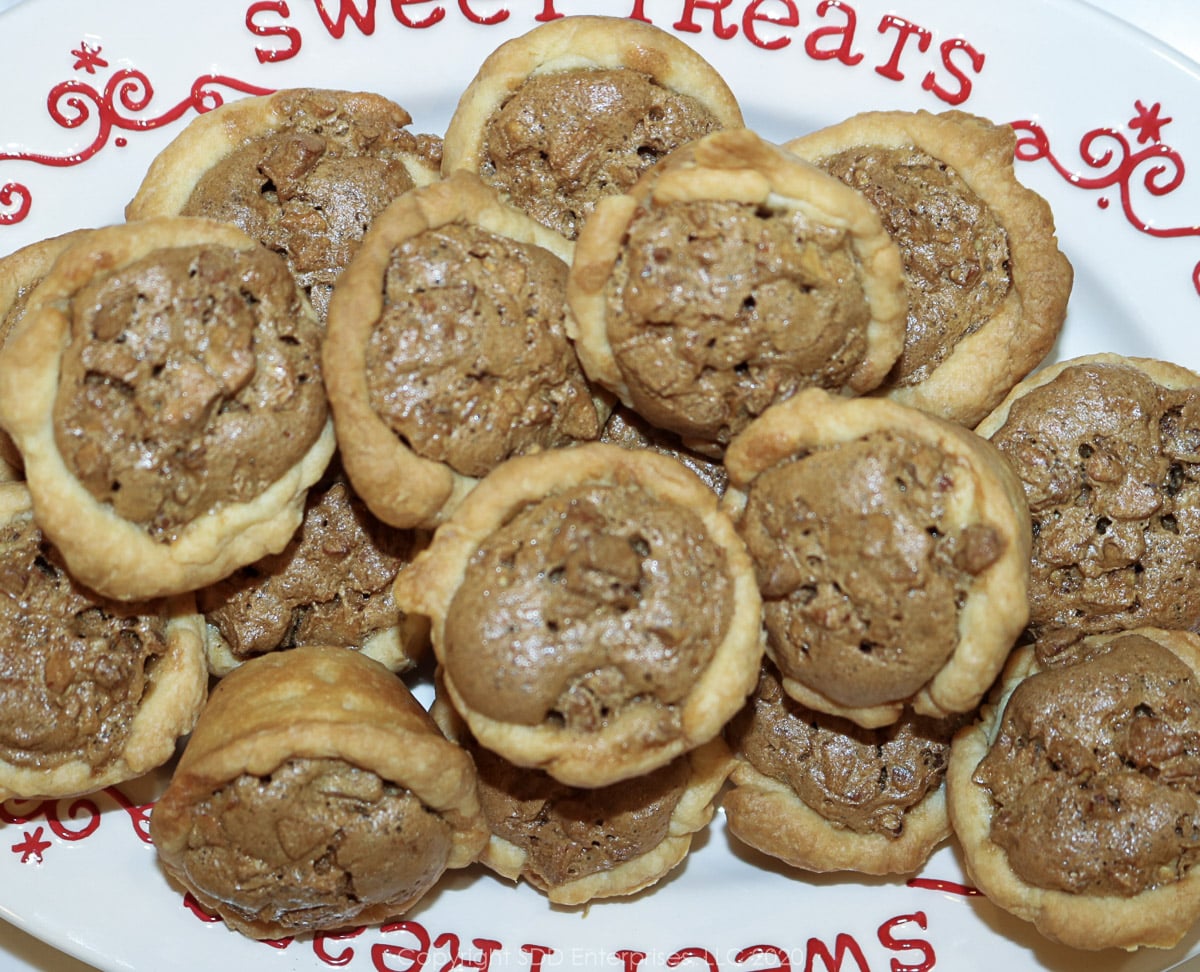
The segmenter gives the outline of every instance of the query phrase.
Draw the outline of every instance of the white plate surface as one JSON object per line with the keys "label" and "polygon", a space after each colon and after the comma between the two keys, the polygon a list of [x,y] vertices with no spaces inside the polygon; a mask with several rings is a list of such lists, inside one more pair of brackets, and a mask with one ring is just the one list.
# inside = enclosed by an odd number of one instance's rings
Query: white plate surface
{"label": "white plate surface", "polygon": [[[1200,69],[1144,36],[1071,0],[1024,0],[970,5],[951,0],[824,0],[217,0],[184,6],[141,1],[38,0],[0,14],[0,255],[59,232],[118,221],[150,160],[197,112],[250,91],[303,85],[378,90],[409,109],[417,131],[440,132],[481,59],[505,38],[530,30],[545,13],[640,15],[692,42],[725,76],[743,103],[750,126],[782,141],[867,108],[960,108],[1018,125],[1029,137],[1017,163],[1019,177],[1052,201],[1062,244],[1076,268],[1076,288],[1056,358],[1103,350],[1165,358],[1200,369],[1200,179],[1188,167],[1200,167]],[[1156,972],[1200,952],[1200,927],[1173,951],[1086,955],[1056,946],[964,889],[960,858],[953,844],[940,849],[915,881],[794,874],[732,844],[718,819],[679,872],[646,894],[581,909],[556,909],[524,885],[515,888],[481,870],[456,874],[395,926],[268,944],[251,942],[194,912],[161,873],[145,836],[146,808],[164,783],[161,775],[78,800],[12,801],[0,805],[0,916],[86,962],[106,970],[329,969],[436,972],[457,968],[543,972],[562,967],[629,972],[766,970],[881,972],[1091,968],[1101,972]]]}

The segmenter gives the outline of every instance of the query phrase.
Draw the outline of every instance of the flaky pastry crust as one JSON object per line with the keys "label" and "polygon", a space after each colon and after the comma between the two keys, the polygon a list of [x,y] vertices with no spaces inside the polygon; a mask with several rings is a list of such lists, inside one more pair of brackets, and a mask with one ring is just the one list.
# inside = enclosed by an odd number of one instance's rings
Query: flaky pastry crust
{"label": "flaky pastry crust", "polygon": [[[515,882],[524,879],[544,893],[549,901],[556,905],[579,906],[596,899],[632,895],[659,882],[685,860],[696,835],[709,825],[715,812],[715,802],[734,764],[724,740],[718,737],[677,758],[686,760],[690,769],[687,787],[672,812],[667,835],[659,844],[606,870],[594,872],[559,884],[550,884],[526,867],[528,851],[493,832],[478,861],[503,877]],[[434,702],[431,712],[449,738],[462,741],[467,728],[452,706],[440,695]]]}
{"label": "flaky pastry crust", "polygon": [[578,15],[551,20],[499,46],[486,58],[460,98],[445,132],[442,168],[444,175],[463,169],[480,174],[484,159],[486,124],[523,83],[532,76],[573,70],[625,69],[648,76],[665,89],[694,98],[726,128],[740,128],[744,123],[740,105],[724,79],[699,53],[667,31],[645,22],[617,17]]}
{"label": "flaky pastry crust", "polygon": [[[180,214],[203,175],[217,163],[248,142],[277,132],[288,127],[287,101],[310,89],[284,89],[270,94],[247,97],[225,103],[192,119],[152,161],[134,196],[126,206],[126,220]],[[406,110],[375,93],[328,90],[329,97],[344,101],[353,111],[360,102],[365,107],[382,108],[391,116],[397,129],[411,124],[412,118]],[[405,166],[416,185],[428,184],[440,178],[440,170],[419,153],[404,157]]]}
{"label": "flaky pastry crust", "polygon": [[[192,729],[208,695],[208,673],[205,663],[203,621],[190,594],[182,594],[160,605],[147,605],[147,611],[165,611],[167,652],[155,659],[149,669],[146,689],[129,728],[126,740],[116,757],[100,767],[80,758],[42,769],[0,761],[0,799],[46,797],[65,797],[98,791],[104,787],[132,780],[164,764],[175,754],[177,742]],[[24,483],[0,483],[0,523],[31,522],[34,517],[33,504]],[[96,605],[103,607],[103,598],[96,597]],[[114,645],[113,651],[129,650]]]}
{"label": "flaky pastry crust", "polygon": [[[1193,868],[1180,878],[1127,897],[1114,894],[1079,894],[1031,885],[1012,869],[1004,849],[990,839],[990,829],[996,806],[989,790],[974,780],[975,771],[996,740],[1009,699],[1023,681],[1042,670],[1032,646],[1025,645],[1013,653],[991,698],[981,709],[979,719],[958,732],[952,744],[946,783],[947,807],[954,833],[962,847],[966,872],[992,903],[1033,925],[1046,937],[1074,948],[1092,950],[1118,948],[1132,951],[1141,947],[1170,948],[1179,942],[1200,916],[1200,872]],[[1111,634],[1089,636],[1084,642],[1104,643],[1129,635],[1139,635],[1166,647],[1200,677],[1200,638],[1193,633],[1144,627]]]}
{"label": "flaky pastry crust", "polygon": [[155,251],[190,245],[210,245],[248,251],[261,245],[231,225],[177,216],[96,229],[66,248],[36,290],[28,308],[0,354],[0,420],[20,450],[39,526],[65,559],[74,576],[101,594],[120,599],[143,599],[193,591],[266,554],[282,549],[300,523],[307,488],[320,478],[335,448],[332,418],[326,419],[322,433],[306,447],[299,461],[250,501],[227,503],[186,524],[172,542],[157,542],[142,526],[119,516],[111,507],[98,501],[69,470],[56,440],[54,413],[64,352],[72,338],[72,299],[95,278],[126,266]]}
{"label": "flaky pastry crust", "polygon": [[843,871],[875,875],[905,874],[917,871],[951,832],[946,807],[944,785],[930,792],[919,803],[905,812],[903,834],[894,838],[880,833],[860,834],[827,819],[799,798],[787,785],[762,773],[746,760],[738,758],[730,777],[733,786],[721,799],[730,832],[742,842],[793,867],[819,873]]}
{"label": "flaky pastry crust", "polygon": [[[730,444],[725,460],[731,484],[721,504],[736,520],[742,515],[754,478],[775,465],[817,449],[834,448],[880,430],[890,429],[936,448],[948,458],[957,472],[946,499],[948,527],[960,530],[977,523],[992,528],[999,539],[1000,556],[975,577],[957,614],[957,645],[943,666],[913,695],[875,705],[852,707],[837,702],[801,681],[782,664],[784,691],[809,708],[850,719],[868,729],[893,723],[907,705],[920,715],[939,717],[970,711],[986,693],[1028,620],[1027,592],[1031,538],[1028,512],[1022,486],[1005,460],[983,438],[956,424],[884,398],[843,398],[818,389],[808,389],[767,411]],[[776,656],[768,640],[767,653]]]}
{"label": "flaky pastry crust", "polygon": [[353,261],[341,277],[331,302],[322,362],[343,464],[357,493],[378,518],[395,527],[433,527],[445,519],[479,480],[457,471],[447,463],[422,456],[392,430],[370,403],[366,363],[370,336],[385,310],[384,279],[395,247],[427,230],[454,224],[472,224],[497,235],[544,248],[567,263],[571,248],[558,236],[506,204],[474,175],[459,172],[436,184],[403,195],[377,218]]}
{"label": "flaky pastry crust", "polygon": [[[478,742],[517,765],[542,769],[561,782],[575,786],[601,786],[644,773],[716,737],[753,688],[762,654],[760,600],[748,556],[729,519],[718,508],[715,495],[680,462],[645,450],[630,450],[610,444],[592,443],[510,459],[484,478],[436,532],[433,543],[396,577],[395,598],[402,610],[421,612],[431,617],[433,650],[442,668],[446,694]],[[681,504],[699,516],[712,541],[724,552],[725,568],[732,582],[734,613],[708,665],[675,707],[677,727],[672,733],[653,728],[658,718],[644,707],[632,707],[608,718],[597,730],[570,729],[547,720],[534,726],[502,721],[477,712],[467,704],[445,664],[445,635],[448,611],[471,558],[490,535],[526,507],[575,486],[587,484],[634,485],[667,502]]]}
{"label": "flaky pastry crust", "polygon": [[[266,777],[292,759],[334,759],[368,771],[411,793],[449,825],[453,839],[444,867],[458,869],[473,863],[488,837],[478,806],[474,768],[465,752],[447,740],[401,680],[377,662],[348,649],[323,646],[307,646],[250,660],[222,680],[215,689],[153,814],[151,831],[158,854],[168,872],[195,893],[200,902],[252,937],[265,938],[293,932],[263,920],[245,920],[198,886],[186,873],[184,857],[193,839],[194,807],[222,786],[244,775]],[[349,924],[371,924],[398,915],[415,903],[416,899],[384,901],[365,906]]]}
{"label": "flaky pastry crust", "polygon": [[905,404],[973,427],[1049,353],[1064,323],[1073,277],[1072,266],[1057,244],[1053,214],[1046,200],[1017,181],[1014,169],[1016,135],[1012,129],[960,111],[931,112],[870,111],[784,143],[785,148],[817,164],[846,149],[858,147],[916,148],[949,165],[984,203],[1006,233],[1010,257],[1011,287],[990,317],[962,337],[942,361],[924,379],[914,384],[884,383],[878,392]]}

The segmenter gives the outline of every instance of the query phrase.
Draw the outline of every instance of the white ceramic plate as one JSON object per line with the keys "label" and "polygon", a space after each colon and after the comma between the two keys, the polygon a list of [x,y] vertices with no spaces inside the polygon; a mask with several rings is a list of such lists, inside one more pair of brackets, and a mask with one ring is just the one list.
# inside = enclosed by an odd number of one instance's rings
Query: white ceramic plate
{"label": "white ceramic plate", "polygon": [[[141,1],[37,0],[0,15],[0,255],[63,230],[118,221],[150,160],[196,112],[249,91],[303,85],[377,90],[409,108],[417,131],[440,132],[481,59],[503,39],[529,30],[546,14],[602,13],[645,16],[694,44],[722,71],[743,102],[750,125],[781,141],[866,108],[961,108],[1018,125],[1029,136],[1017,167],[1020,178],[1050,198],[1077,280],[1057,358],[1102,349],[1165,358],[1200,369],[1200,180],[1186,178],[1187,166],[1200,166],[1200,70],[1117,23],[1069,0],[1009,0],[1005,4],[970,5],[951,0],[842,0],[217,0],[184,6]],[[914,881],[794,874],[731,844],[718,819],[682,869],[648,893],[579,910],[555,909],[527,886],[513,887],[482,871],[454,875],[396,926],[269,944],[251,942],[194,912],[160,872],[146,837],[146,808],[164,784],[161,775],[78,800],[8,801],[0,814],[0,915],[60,949],[104,969],[347,969],[434,972],[460,967],[538,972],[568,965],[615,972],[800,970],[856,972],[1089,967],[1104,972],[1166,969],[1200,950],[1200,928],[1173,951],[1087,956],[1055,946],[966,890],[956,847],[945,846]]]}

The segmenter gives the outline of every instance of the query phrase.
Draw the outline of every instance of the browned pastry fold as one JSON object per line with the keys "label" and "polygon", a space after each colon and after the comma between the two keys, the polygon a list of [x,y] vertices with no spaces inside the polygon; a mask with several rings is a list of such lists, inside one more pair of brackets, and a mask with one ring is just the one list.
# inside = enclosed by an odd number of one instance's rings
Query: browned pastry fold
{"label": "browned pastry fold", "polygon": [[947,777],[948,810],[971,878],[993,904],[1034,925],[1045,936],[1078,949],[1173,947],[1200,917],[1200,741],[1200,637],[1192,633],[1144,627],[1083,638],[1064,653],[1058,645],[1037,642],[1014,651],[1000,684],[978,720],[954,737]]}
{"label": "browned pastry fold", "polygon": [[1146,626],[1194,630],[1200,623],[1200,486],[1196,474],[1196,439],[1200,425],[1200,374],[1166,361],[1102,353],[1056,362],[1022,381],[977,428],[1002,452],[1024,485],[1034,529],[1030,586],[1030,625],[1042,636],[1071,640],[1079,635]]}
{"label": "browned pastry fold", "polygon": [[579,237],[569,279],[568,299],[577,351],[588,375],[653,425],[675,432],[692,449],[718,456],[731,438],[771,405],[808,386],[862,394],[881,382],[901,349],[906,305],[899,253],[869,203],[839,181],[745,129],[713,133],[674,151],[624,194],[602,199]]}
{"label": "browned pastry fold", "polygon": [[646,773],[717,736],[754,685],[762,652],[759,598],[745,550],[711,490],[676,460],[650,451],[593,442],[507,460],[482,480],[437,532],[431,544],[395,581],[398,606],[431,616],[433,645],[448,698],[479,743],[518,766],[541,769],[568,786],[603,786]]}
{"label": "browned pastry fold", "polygon": [[598,199],[627,190],[644,171],[675,148],[711,131],[743,127],[742,114],[734,95],[715,68],[686,43],[659,27],[629,18],[578,15],[551,20],[499,46],[482,64],[460,99],[446,131],[442,172],[471,171],[498,189],[507,200],[568,241],[575,241]]}
{"label": "browned pastry fold", "polygon": [[202,217],[232,223],[283,256],[323,322],[336,278],[353,257],[365,230],[390,201],[415,186],[427,184],[440,177],[441,138],[411,133],[409,112],[380,94],[319,88],[288,88],[266,95],[239,99],[197,116],[155,157],[125,213],[127,221],[169,215]]}
{"label": "browned pastry fold", "polygon": [[[0,259],[0,348],[4,344],[28,305],[30,293],[46,274],[59,254],[74,240],[88,230],[77,230],[62,235],[32,243]],[[22,462],[19,451],[8,435],[0,432],[0,481],[18,480],[22,478]]]}
{"label": "browned pastry fold", "polygon": [[731,484],[722,501],[750,550],[764,604],[768,654],[780,669],[786,693],[809,707],[873,728],[894,722],[907,707],[934,718],[972,710],[985,694],[1026,623],[1030,540],[1029,517],[1020,483],[1002,456],[986,440],[963,427],[885,398],[847,398],[810,388],[767,411],[734,440],[724,457]]}
{"label": "browned pastry fold", "polygon": [[1053,213],[1045,199],[1019,182],[1014,171],[1015,133],[1011,127],[960,111],[868,111],[785,143],[785,147],[818,165],[861,192],[876,207],[903,256],[909,307],[904,349],[879,392],[903,403],[973,427],[1048,354],[1062,328],[1073,283],[1073,268],[1056,241]]}
{"label": "browned pastry fold", "polygon": [[482,812],[492,834],[479,862],[512,881],[525,880],[557,905],[579,906],[596,899],[630,895],[654,885],[684,863],[696,836],[713,820],[715,802],[732,767],[729,751],[720,736],[641,776],[600,787],[572,787],[557,781],[543,771],[517,766],[475,743],[451,705],[439,695],[431,710],[443,731],[468,749],[477,764]]}
{"label": "browned pastry fold", "polygon": [[463,172],[405,194],[379,216],[338,285],[330,310],[323,365],[343,463],[356,492],[380,520],[398,527],[433,526],[445,518],[482,475],[510,456],[596,438],[602,426],[597,404],[567,336],[565,322],[566,247],[555,235],[506,203],[475,176]]}
{"label": "browned pastry fold", "polygon": [[195,590],[285,545],[300,522],[306,489],[323,474],[335,445],[320,372],[320,326],[282,259],[231,225],[182,216],[93,229],[65,249],[42,280],[0,355],[0,420],[20,450],[38,522],[78,580],[109,597],[137,600]]}
{"label": "browned pastry fold", "polygon": [[203,622],[190,595],[141,603],[115,602],[95,594],[72,578],[34,520],[29,492],[22,483],[0,484],[0,672],[0,799],[72,796],[131,780],[167,762],[175,753],[177,741],[191,730],[207,695],[208,677],[203,651]]}
{"label": "browned pastry fold", "polygon": [[302,524],[284,550],[238,570],[228,577],[196,592],[197,606],[205,618],[207,634],[205,648],[210,672],[221,677],[252,656],[308,644],[334,645],[358,650],[398,673],[415,667],[428,646],[428,619],[397,611],[391,592],[395,575],[428,540],[422,532],[391,528],[374,518],[340,475],[328,475],[308,492]]}
{"label": "browned pastry fold", "polygon": [[377,923],[402,914],[424,896],[447,869],[464,867],[474,861],[488,838],[477,800],[475,770],[467,753],[446,739],[400,679],[374,660],[342,647],[307,646],[251,659],[218,683],[151,818],[151,833],[162,865],[206,907],[252,938],[270,938]]}
{"label": "browned pastry fold", "polygon": [[903,874],[918,871],[936,847],[951,834],[945,803],[944,778],[952,734],[962,719],[933,719],[908,713],[888,727],[872,729],[807,708],[785,695],[773,665],[766,663],[756,693],[726,729],[726,737],[734,751],[733,787],[721,798],[729,832],[752,847],[791,866],[815,872],[845,871],[869,874]]}

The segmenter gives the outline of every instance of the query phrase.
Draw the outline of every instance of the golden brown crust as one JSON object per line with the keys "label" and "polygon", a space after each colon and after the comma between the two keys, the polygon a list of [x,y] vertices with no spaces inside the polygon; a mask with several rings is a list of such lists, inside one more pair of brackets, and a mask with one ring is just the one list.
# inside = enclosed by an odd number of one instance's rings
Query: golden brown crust
{"label": "golden brown crust", "polygon": [[844,149],[858,146],[915,147],[950,165],[988,207],[1007,234],[1011,264],[1011,290],[988,321],[958,342],[951,353],[921,382],[907,386],[884,385],[879,392],[903,403],[972,427],[1049,353],[1063,325],[1073,280],[1073,267],[1058,247],[1053,215],[1046,200],[1017,181],[1013,164],[1016,135],[1012,129],[960,111],[930,112],[875,111],[861,113],[827,128],[786,142],[784,147],[816,163]]}
{"label": "golden brown crust", "polygon": [[467,705],[449,673],[443,672],[446,694],[479,742],[517,765],[539,768],[570,786],[601,786],[646,772],[715,737],[755,685],[762,651],[760,600],[748,556],[729,519],[718,509],[715,495],[681,463],[655,453],[597,442],[508,460],[483,479],[439,529],[430,547],[396,578],[395,597],[401,609],[431,616],[433,650],[444,668],[446,616],[470,559],[483,542],[526,505],[581,484],[634,484],[665,501],[686,506],[700,517],[710,537],[723,551],[733,586],[734,615],[706,670],[699,674],[690,692],[678,704],[678,729],[670,734],[650,730],[657,717],[636,707],[609,719],[595,732],[557,727],[548,721],[533,726],[504,722],[475,711]]}
{"label": "golden brown crust", "polygon": [[742,128],[743,118],[737,99],[720,74],[692,48],[665,30],[641,21],[615,17],[579,15],[549,21],[499,46],[486,58],[461,96],[445,132],[442,173],[446,174],[463,169],[476,173],[481,171],[486,125],[494,114],[530,76],[578,69],[625,68],[648,76],[664,88],[696,99],[726,128]]}
{"label": "golden brown crust", "polygon": [[[167,653],[155,660],[149,674],[149,686],[129,728],[129,734],[118,756],[106,765],[98,768],[78,759],[44,770],[0,762],[0,800],[16,797],[63,797],[98,791],[104,787],[131,780],[165,763],[174,755],[177,741],[191,730],[205,702],[209,685],[203,647],[203,622],[190,595],[180,595],[167,604]],[[0,483],[0,522],[33,519],[33,508],[27,488],[21,483]]]}
{"label": "golden brown crust", "polygon": [[[962,848],[967,872],[983,893],[1000,908],[1034,925],[1043,935],[1074,948],[1093,950],[1108,948],[1171,947],[1178,943],[1200,916],[1200,873],[1193,869],[1179,880],[1131,896],[1078,894],[1033,886],[1013,871],[1004,850],[989,838],[994,806],[989,790],[974,780],[976,769],[995,741],[1007,702],[1022,681],[1041,670],[1031,645],[1015,650],[990,701],[982,707],[979,720],[961,730],[954,738],[947,775],[947,807],[954,832]],[[1101,643],[1128,635],[1141,635],[1168,648],[1200,676],[1200,638],[1192,633],[1140,627],[1127,632],[1093,636],[1085,640]]]}
{"label": "golden brown crust", "polygon": [[340,280],[331,302],[323,360],[326,385],[344,465],[357,493],[378,518],[395,527],[434,526],[443,520],[475,485],[477,478],[456,472],[449,464],[423,457],[395,434],[369,402],[366,362],[369,338],[384,309],[384,279],[395,246],[429,229],[457,223],[470,224],[511,239],[543,247],[567,262],[571,250],[561,238],[503,203],[497,194],[469,173],[458,173],[443,181],[408,193],[395,201],[376,220],[356,256]]}
{"label": "golden brown crust", "polygon": [[958,425],[884,398],[843,398],[811,388],[768,410],[730,445],[725,459],[731,482],[722,506],[737,519],[745,505],[747,489],[756,476],[778,463],[809,450],[837,445],[888,427],[933,446],[950,458],[958,472],[947,502],[950,523],[960,529],[974,523],[987,524],[998,533],[1002,555],[975,578],[958,613],[958,641],[953,653],[939,671],[914,695],[876,706],[846,707],[789,676],[782,682],[788,694],[808,707],[847,718],[869,729],[895,722],[906,705],[923,715],[938,717],[972,710],[987,691],[1028,619],[1027,590],[1031,539],[1029,520],[1023,489],[1007,462],[984,439]]}
{"label": "golden brown crust", "polygon": [[898,838],[878,833],[858,833],[828,820],[801,800],[787,785],[760,772],[744,759],[738,759],[731,775],[732,788],[721,798],[729,831],[741,841],[793,867],[816,872],[848,871],[876,875],[913,873],[922,866],[936,847],[951,834],[946,810],[944,785],[934,790],[904,814],[904,831]]}
{"label": "golden brown crust", "polygon": [[[667,835],[659,844],[610,868],[554,885],[549,884],[526,868],[528,851],[493,832],[478,861],[510,881],[526,880],[546,895],[549,901],[556,905],[577,906],[601,898],[631,895],[655,884],[681,864],[689,852],[695,835],[708,826],[715,812],[715,802],[733,766],[731,755],[724,739],[717,737],[680,757],[688,761],[689,777],[686,789],[672,812]],[[452,706],[440,694],[431,708],[432,714],[449,738],[461,740],[466,731],[465,724]]]}
{"label": "golden brown crust", "polygon": [[[311,646],[252,659],[223,679],[213,693],[152,816],[152,837],[166,870],[244,932],[258,938],[277,936],[283,929],[257,922],[245,923],[195,887],[181,868],[192,830],[194,805],[242,774],[265,777],[291,759],[337,759],[370,772],[410,792],[448,824],[454,837],[446,868],[463,868],[475,860],[488,836],[479,811],[474,768],[465,752],[447,740],[401,680],[377,663],[349,649]],[[364,909],[354,922],[369,924],[400,914],[415,901],[387,901]]]}
{"label": "golden brown crust", "polygon": [[810,164],[770,144],[746,128],[714,133],[677,150],[644,175],[629,193],[602,200],[579,238],[568,284],[568,300],[578,353],[590,378],[615,393],[627,407],[637,408],[609,340],[609,289],[614,269],[622,256],[625,233],[638,211],[683,202],[714,200],[744,203],[777,211],[800,211],[812,224],[844,230],[849,236],[870,318],[866,328],[866,350],[846,382],[846,392],[863,393],[879,385],[901,350],[907,306],[899,253],[873,209],[855,192]]}
{"label": "golden brown crust", "polygon": [[[28,245],[0,259],[0,348],[4,344],[16,323],[23,314],[31,291],[47,273],[61,252],[87,230],[77,230]],[[21,480],[23,465],[19,451],[8,435],[0,431],[0,481]]]}
{"label": "golden brown crust", "polygon": [[1091,364],[1136,368],[1161,387],[1173,390],[1181,390],[1200,386],[1200,374],[1181,365],[1159,359],[1123,355],[1111,352],[1098,352],[1056,362],[1038,370],[1014,386],[1001,402],[976,426],[977,434],[990,439],[1007,421],[1013,404],[1035,389],[1051,383],[1066,370],[1075,366]]}
{"label": "golden brown crust", "polygon": [[55,438],[54,410],[64,350],[70,339],[70,301],[95,276],[128,264],[157,249],[194,244],[215,245],[245,250],[261,246],[235,227],[200,219],[168,217],[93,230],[65,249],[35,292],[29,307],[0,354],[0,420],[20,449],[39,525],[62,554],[74,576],[98,592],[118,599],[144,599],[195,590],[258,558],[282,548],[300,523],[306,491],[323,473],[335,446],[332,419],[291,469],[251,501],[229,503],[189,523],[172,543],[158,543],[139,525],[118,516],[109,506],[99,503],[68,468]]}
{"label": "golden brown crust", "polygon": [[[129,221],[181,213],[198,182],[214,165],[248,142],[278,132],[289,124],[284,110],[287,100],[308,89],[285,89],[266,95],[248,97],[225,103],[192,119],[152,161],[135,195],[126,206],[125,215]],[[359,102],[371,106],[383,106],[393,117],[398,128],[410,124],[412,120],[408,112],[374,93],[329,90],[327,95],[354,105]],[[419,155],[404,158],[405,167],[416,185],[428,184],[440,177],[440,171]]]}

